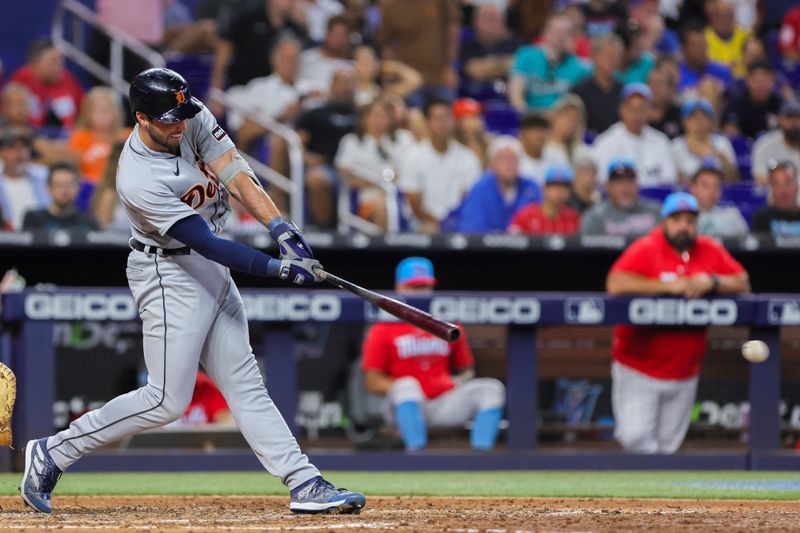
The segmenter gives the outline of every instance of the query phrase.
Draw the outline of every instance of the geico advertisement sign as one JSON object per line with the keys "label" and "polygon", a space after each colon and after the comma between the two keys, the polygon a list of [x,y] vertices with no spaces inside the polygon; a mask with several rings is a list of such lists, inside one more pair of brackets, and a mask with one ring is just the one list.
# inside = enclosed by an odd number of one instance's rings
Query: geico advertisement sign
{"label": "geico advertisement sign", "polygon": [[137,319],[138,311],[130,294],[42,294],[29,294],[25,300],[25,313],[28,318],[38,320],[109,320],[120,321]]}
{"label": "geico advertisement sign", "polygon": [[534,324],[540,320],[540,304],[537,299],[529,297],[435,297],[431,300],[430,313],[435,316],[445,320],[467,323],[515,324]]}
{"label": "geico advertisement sign", "polygon": [[738,309],[735,301],[727,299],[701,300],[693,300],[646,298],[636,298],[631,301],[628,308],[629,320],[635,325],[730,325],[735,323]]}
{"label": "geico advertisement sign", "polygon": [[254,296],[243,295],[242,297],[248,319],[254,321],[303,321],[307,320],[322,321],[334,321],[339,319],[341,315],[341,301],[336,295],[309,295],[300,294],[287,296],[262,295]]}

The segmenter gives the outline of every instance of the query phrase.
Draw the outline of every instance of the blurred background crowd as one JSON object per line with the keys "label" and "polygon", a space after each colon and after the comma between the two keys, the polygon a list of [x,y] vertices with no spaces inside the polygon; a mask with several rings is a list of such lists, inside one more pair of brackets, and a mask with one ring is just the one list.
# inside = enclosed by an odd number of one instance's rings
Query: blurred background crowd
{"label": "blurred background crowd", "polygon": [[[103,66],[111,62],[108,33],[120,32],[156,51],[189,80],[193,94],[205,102],[242,150],[265,165],[260,175],[284,210],[292,205],[290,195],[274,185],[276,175],[303,183],[304,201],[292,217],[306,227],[324,231],[415,232],[641,235],[658,225],[660,202],[673,190],[688,189],[699,201],[701,233],[733,237],[756,233],[800,235],[797,170],[800,165],[800,107],[796,92],[800,77],[800,6],[751,0],[555,0],[90,0],[100,28],[84,39],[86,54]],[[44,37],[29,44],[26,64],[0,77],[0,222],[7,231],[63,228],[128,230],[115,191],[116,160],[132,124],[124,96],[64,58],[64,47]],[[124,80],[151,65],[126,49],[122,53]],[[254,231],[256,223],[234,205],[233,231]]]}

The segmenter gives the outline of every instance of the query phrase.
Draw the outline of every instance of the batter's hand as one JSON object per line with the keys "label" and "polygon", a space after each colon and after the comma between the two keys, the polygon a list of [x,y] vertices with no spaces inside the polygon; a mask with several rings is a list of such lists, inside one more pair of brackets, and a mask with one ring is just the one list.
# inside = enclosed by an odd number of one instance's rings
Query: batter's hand
{"label": "batter's hand", "polygon": [[291,260],[298,259],[309,258],[313,259],[313,252],[303,237],[300,231],[295,225],[290,222],[286,222],[279,218],[270,222],[268,228],[271,236],[278,245],[281,259],[287,259]]}
{"label": "batter's hand", "polygon": [[309,286],[322,281],[322,278],[318,276],[315,269],[322,269],[320,262],[314,259],[305,258],[299,259],[282,259],[279,273],[279,279],[288,280],[292,283],[301,286]]}

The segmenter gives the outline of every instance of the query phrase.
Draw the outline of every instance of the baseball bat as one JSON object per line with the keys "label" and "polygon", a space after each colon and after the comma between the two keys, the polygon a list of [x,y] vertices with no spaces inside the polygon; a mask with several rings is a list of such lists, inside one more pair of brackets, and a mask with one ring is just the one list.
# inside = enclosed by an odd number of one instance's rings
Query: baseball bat
{"label": "baseball bat", "polygon": [[378,294],[325,271],[319,267],[314,270],[323,280],[332,285],[352,293],[366,301],[373,304],[396,317],[431,334],[449,342],[455,342],[460,336],[461,332],[457,325],[437,318],[427,313],[395,299]]}

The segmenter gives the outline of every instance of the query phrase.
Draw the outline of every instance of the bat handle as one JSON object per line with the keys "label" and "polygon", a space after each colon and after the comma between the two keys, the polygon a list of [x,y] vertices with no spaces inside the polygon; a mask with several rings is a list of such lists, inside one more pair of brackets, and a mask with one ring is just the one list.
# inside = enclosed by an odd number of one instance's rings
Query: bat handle
{"label": "bat handle", "polygon": [[317,266],[313,266],[312,269],[313,273],[319,277],[322,281],[325,281],[327,276],[327,272],[321,267]]}

